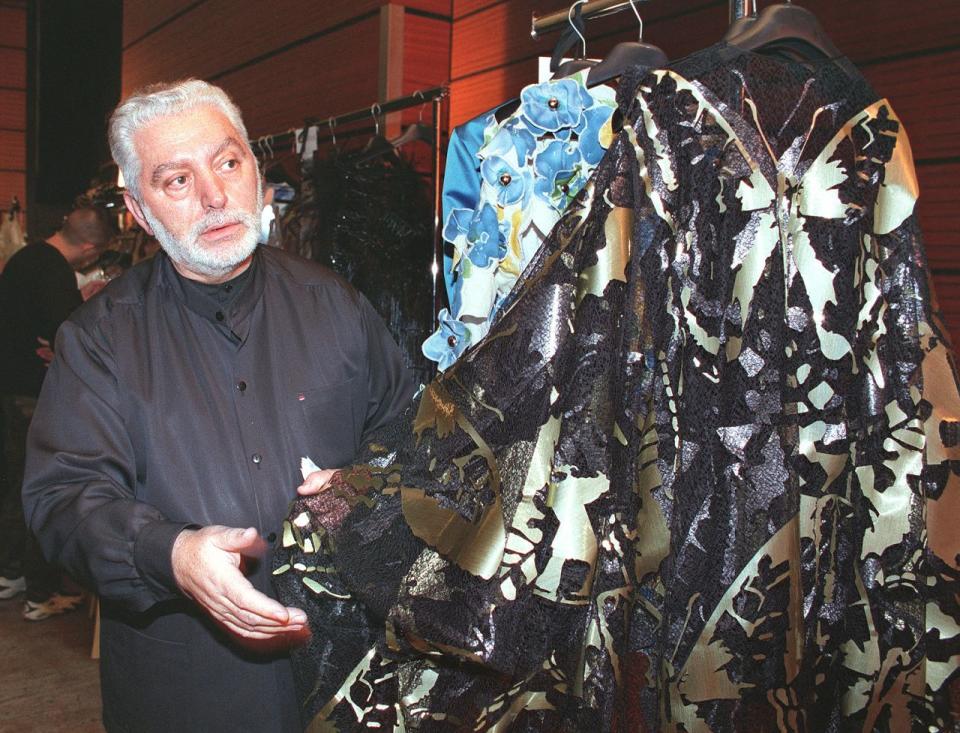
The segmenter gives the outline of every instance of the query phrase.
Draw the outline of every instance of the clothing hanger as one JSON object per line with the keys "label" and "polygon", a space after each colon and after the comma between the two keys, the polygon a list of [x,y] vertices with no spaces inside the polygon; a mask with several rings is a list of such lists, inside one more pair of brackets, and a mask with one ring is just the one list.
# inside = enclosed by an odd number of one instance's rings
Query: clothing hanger
{"label": "clothing hanger", "polygon": [[375,127],[375,131],[373,135],[362,149],[355,153],[348,156],[351,163],[356,164],[363,162],[390,155],[395,156],[396,152],[395,146],[381,134],[379,117],[381,110],[379,103],[374,103],[370,109],[373,119]]}
{"label": "clothing hanger", "polygon": [[638,42],[626,42],[617,44],[605,58],[590,70],[587,81],[588,86],[596,85],[620,76],[629,68],[635,66],[642,66],[650,68],[660,68],[667,64],[668,58],[662,49],[658,47],[643,41],[643,21],[634,1],[630,0],[630,6],[636,16],[640,29]]}
{"label": "clothing hanger", "polygon": [[423,111],[426,101],[422,93],[418,90],[413,92],[413,96],[418,96],[424,100],[419,111],[419,117],[417,122],[407,127],[400,136],[389,141],[394,148],[398,148],[404,145],[417,141],[421,141],[432,145],[434,140],[434,131],[432,127],[423,123]]}
{"label": "clothing hanger", "polygon": [[833,44],[812,12],[790,2],[769,5],[759,15],[756,21],[748,26],[743,32],[727,40],[732,45],[743,50],[769,53],[784,56],[801,62],[819,61],[841,57],[842,53]]}
{"label": "clothing hanger", "polygon": [[[551,79],[558,79],[567,77],[584,69],[592,67],[595,63],[586,59],[586,49],[585,26],[582,16],[582,5],[588,0],[577,0],[570,7],[568,14],[568,27],[561,36],[555,48],[551,58],[550,69],[552,73]],[[559,63],[568,51],[576,46],[578,39],[581,45],[581,55],[576,57],[571,61]]]}
{"label": "clothing hanger", "polygon": [[381,108],[379,103],[374,103],[370,109],[375,127],[374,135],[370,139],[364,147],[360,158],[366,159],[389,153],[393,153],[395,150],[388,140],[381,134],[380,125],[380,118]]}
{"label": "clothing hanger", "polygon": [[751,12],[733,21],[727,31],[723,36],[722,40],[728,43],[733,43],[736,37],[746,32],[749,28],[755,24],[758,18],[757,0],[752,0],[751,6],[752,8]]}
{"label": "clothing hanger", "polygon": [[328,120],[328,125],[330,132],[332,144],[335,152],[339,154],[339,149],[336,137],[335,130],[337,123],[336,118],[330,117]]}

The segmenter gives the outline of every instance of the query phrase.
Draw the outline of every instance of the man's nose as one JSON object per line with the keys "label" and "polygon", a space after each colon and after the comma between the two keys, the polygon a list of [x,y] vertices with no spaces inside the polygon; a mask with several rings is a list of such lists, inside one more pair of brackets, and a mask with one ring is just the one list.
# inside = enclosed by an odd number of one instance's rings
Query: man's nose
{"label": "man's nose", "polygon": [[199,178],[199,192],[202,206],[206,209],[221,209],[226,205],[227,199],[224,183],[220,177],[213,171],[205,171]]}

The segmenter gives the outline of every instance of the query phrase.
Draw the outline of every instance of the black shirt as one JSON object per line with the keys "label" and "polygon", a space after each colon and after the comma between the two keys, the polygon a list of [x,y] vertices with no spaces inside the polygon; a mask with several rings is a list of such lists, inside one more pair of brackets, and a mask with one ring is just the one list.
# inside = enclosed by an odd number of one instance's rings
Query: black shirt
{"label": "black shirt", "polygon": [[[181,277],[164,254],[134,267],[77,310],[62,326],[29,434],[24,494],[25,516],[47,554],[99,593],[102,599],[102,683],[108,728],[139,730],[289,730],[297,727],[296,706],[288,660],[253,659],[210,627],[194,605],[183,600],[173,580],[170,553],[175,536],[187,525],[254,526],[269,543],[279,531],[300,480],[300,457],[308,456],[321,468],[349,464],[365,436],[397,415],[411,399],[414,388],[396,345],[370,304],[342,279],[321,266],[271,248],[258,248],[239,294],[221,302],[213,291]],[[260,590],[272,595],[269,557],[251,567],[250,581]],[[227,707],[210,704],[221,694],[232,701]]]}
{"label": "black shirt", "polygon": [[58,328],[82,302],[74,271],[60,252],[48,242],[35,242],[26,246],[13,255],[0,275],[0,391],[7,394],[37,397],[47,370],[44,362],[37,356],[38,338],[42,337],[52,344]]}

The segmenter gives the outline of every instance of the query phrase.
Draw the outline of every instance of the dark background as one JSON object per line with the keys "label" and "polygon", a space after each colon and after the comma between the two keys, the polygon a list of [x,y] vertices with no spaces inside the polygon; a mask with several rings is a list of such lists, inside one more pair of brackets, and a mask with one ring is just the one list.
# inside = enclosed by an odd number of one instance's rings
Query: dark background
{"label": "dark background", "polygon": [[110,157],[106,137],[106,124],[110,112],[120,99],[121,79],[122,0],[35,0],[28,5],[27,84],[27,156],[29,175],[26,207],[28,214],[27,231],[31,237],[45,237],[55,230],[76,196],[85,191],[102,163]]}

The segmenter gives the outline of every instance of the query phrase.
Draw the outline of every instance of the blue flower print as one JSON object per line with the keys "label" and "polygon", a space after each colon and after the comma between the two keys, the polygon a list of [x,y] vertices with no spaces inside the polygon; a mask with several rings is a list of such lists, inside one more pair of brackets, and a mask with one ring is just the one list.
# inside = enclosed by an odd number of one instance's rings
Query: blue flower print
{"label": "blue flower print", "polygon": [[583,117],[585,121],[584,127],[580,134],[579,143],[579,151],[584,161],[591,166],[596,166],[607,150],[600,143],[602,127],[606,125],[612,116],[614,108],[604,105],[598,105],[584,111]]}
{"label": "blue flower print", "polygon": [[467,256],[474,265],[482,268],[487,266],[492,259],[501,260],[505,253],[505,239],[502,233],[496,209],[487,202],[473,218],[468,235],[468,245]]}
{"label": "blue flower print", "polygon": [[538,134],[558,131],[565,128],[573,128],[580,124],[584,105],[580,90],[581,86],[574,80],[568,78],[525,87],[521,93],[521,104],[519,112],[534,132]]}
{"label": "blue flower print", "polygon": [[481,148],[478,154],[483,158],[488,158],[496,156],[512,160],[511,153],[515,153],[515,159],[518,165],[523,166],[532,155],[536,146],[536,140],[533,134],[523,127],[519,126],[517,118],[512,118],[506,121],[496,134]]}
{"label": "blue flower print", "polygon": [[497,202],[502,208],[521,201],[525,204],[530,192],[530,184],[532,177],[528,170],[519,170],[504,158],[499,156],[490,156],[481,163],[481,175],[484,183],[488,185],[495,194]]}
{"label": "blue flower print", "polygon": [[444,228],[443,237],[445,241],[455,243],[460,236],[464,236],[468,234],[471,222],[474,215],[474,210],[463,208],[455,208],[450,211]]}
{"label": "blue flower print", "polygon": [[[595,99],[586,85],[586,76],[581,77],[579,74],[571,78],[579,82],[577,86],[584,114],[589,110],[596,107],[599,101]],[[581,136],[588,123],[584,115],[582,115],[578,123],[574,127],[574,131]]]}
{"label": "blue flower print", "polygon": [[422,344],[422,352],[429,359],[438,363],[438,368],[443,371],[450,367],[466,349],[469,344],[469,333],[465,325],[453,317],[447,309],[442,309],[438,316],[440,327]]}
{"label": "blue flower print", "polygon": [[582,159],[576,143],[569,143],[559,140],[553,140],[537,155],[535,162],[535,170],[537,177],[535,188],[536,194],[540,197],[546,199],[555,207],[562,211],[576,192],[570,193],[570,185],[581,177],[578,173],[582,167]]}

